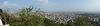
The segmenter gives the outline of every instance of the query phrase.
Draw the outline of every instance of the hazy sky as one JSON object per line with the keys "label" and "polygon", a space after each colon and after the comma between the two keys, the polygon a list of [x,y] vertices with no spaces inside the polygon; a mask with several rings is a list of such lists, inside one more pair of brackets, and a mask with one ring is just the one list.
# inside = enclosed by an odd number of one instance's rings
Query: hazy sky
{"label": "hazy sky", "polygon": [[39,8],[41,8],[41,10],[46,11],[84,11],[89,12],[87,11],[94,12],[100,11],[100,0],[0,0],[0,8],[4,10],[10,9],[12,11],[16,10],[20,10],[22,8],[28,7],[32,5],[34,5],[34,7]]}

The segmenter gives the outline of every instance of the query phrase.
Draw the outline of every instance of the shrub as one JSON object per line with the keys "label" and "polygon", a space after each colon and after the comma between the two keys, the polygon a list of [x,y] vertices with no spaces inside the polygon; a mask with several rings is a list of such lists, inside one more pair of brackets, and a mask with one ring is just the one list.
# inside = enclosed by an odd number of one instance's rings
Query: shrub
{"label": "shrub", "polygon": [[[74,23],[70,22],[67,22],[69,23],[65,25],[65,24],[56,23],[53,21],[49,19],[43,17],[45,16],[40,13],[45,13],[42,11],[40,11],[40,8],[34,11],[31,11],[35,8],[32,6],[28,7],[30,8],[21,9],[23,10],[19,11],[16,13],[15,14],[4,12],[3,13],[1,16],[3,21],[4,21],[4,24],[10,24],[10,26],[91,26],[91,24],[85,16],[78,17],[75,21]],[[17,16],[19,17],[16,17]],[[60,21],[60,20],[59,19],[59,21]],[[61,22],[62,22],[62,21],[61,20]]]}

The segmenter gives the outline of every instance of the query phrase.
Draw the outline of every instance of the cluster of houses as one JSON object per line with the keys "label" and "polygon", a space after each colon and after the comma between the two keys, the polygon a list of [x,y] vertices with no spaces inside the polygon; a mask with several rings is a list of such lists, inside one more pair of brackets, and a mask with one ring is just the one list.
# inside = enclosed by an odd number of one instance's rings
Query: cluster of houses
{"label": "cluster of houses", "polygon": [[[51,20],[56,21],[56,23],[62,23],[67,24],[67,22],[74,22],[74,20],[80,16],[82,15],[71,14],[69,13],[64,14],[66,13],[44,13],[43,16],[44,14],[46,19],[47,18]],[[94,22],[100,22],[100,19],[98,18],[87,17],[89,18],[89,21]],[[68,14],[70,15],[67,15]]]}

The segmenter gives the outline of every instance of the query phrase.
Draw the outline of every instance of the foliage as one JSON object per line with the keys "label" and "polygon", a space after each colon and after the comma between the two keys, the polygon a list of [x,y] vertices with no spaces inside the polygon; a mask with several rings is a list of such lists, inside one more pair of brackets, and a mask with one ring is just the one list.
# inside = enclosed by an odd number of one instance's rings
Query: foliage
{"label": "foliage", "polygon": [[91,26],[91,23],[89,22],[87,17],[85,16],[80,16],[80,17],[76,19],[75,24],[77,26]]}
{"label": "foliage", "polygon": [[75,21],[74,23],[70,22],[67,22],[69,23],[65,25],[69,26],[91,26],[93,25],[89,22],[87,17],[85,16],[79,16]]}
{"label": "foliage", "polygon": [[[42,13],[44,12],[39,10],[41,9],[39,9],[34,12],[31,11],[35,8],[32,6],[28,7],[30,8],[22,9],[21,11],[17,12],[15,16],[14,15],[13,13],[12,15],[7,13],[8,12],[4,12],[2,16],[2,20],[4,20],[4,24],[10,24],[10,26],[45,26],[44,25],[43,21],[44,23],[44,18],[41,17],[45,17],[40,13]],[[20,17],[15,17],[18,16]],[[32,16],[31,14],[32,12]],[[33,24],[34,24],[35,25],[33,25]]]}
{"label": "foliage", "polygon": [[63,24],[55,23],[55,22],[46,18],[45,17],[44,24],[45,22],[45,26],[66,26]]}
{"label": "foliage", "polygon": [[[68,24],[59,23],[55,23],[55,22],[49,19],[45,18],[44,17],[41,13],[45,13],[42,11],[40,11],[40,8],[34,11],[33,12],[34,7],[33,6],[29,6],[31,7],[23,9],[22,10],[17,12],[16,14],[10,14],[6,12],[4,12],[2,16],[1,15],[3,22],[4,20],[4,24],[10,24],[10,26],[91,26],[91,24],[86,17],[87,16],[81,16],[76,19],[74,23],[70,22],[68,22]],[[16,17],[17,16],[19,17]],[[59,21],[60,21],[60,20],[59,19]],[[62,22],[62,21],[61,20],[61,22]]]}

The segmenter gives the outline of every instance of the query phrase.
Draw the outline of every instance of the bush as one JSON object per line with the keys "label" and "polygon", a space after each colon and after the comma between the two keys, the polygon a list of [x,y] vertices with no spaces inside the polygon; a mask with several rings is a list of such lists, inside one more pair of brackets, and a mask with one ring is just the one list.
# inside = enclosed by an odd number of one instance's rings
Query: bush
{"label": "bush", "polygon": [[[23,9],[15,14],[19,16],[21,17],[18,17],[14,16],[14,14],[12,14],[12,15],[7,13],[8,12],[4,12],[2,16],[2,20],[4,20],[4,24],[10,24],[10,26],[44,26],[44,22],[43,24],[44,20],[43,16],[44,15],[40,14],[44,12],[39,10],[41,9],[39,9],[34,12],[31,11],[35,8],[32,6],[28,7],[30,8]],[[32,15],[30,14],[33,13]]]}
{"label": "bush", "polygon": [[[1,16],[4,23],[5,24],[10,24],[10,26],[91,26],[91,24],[85,16],[82,16],[76,19],[74,23],[70,22],[67,22],[69,23],[65,25],[65,24],[56,23],[53,21],[43,17],[45,16],[40,13],[45,13],[42,11],[40,11],[40,8],[34,11],[31,11],[35,8],[32,6],[28,7],[30,8],[21,9],[23,10],[16,12],[18,13],[12,14],[10,14],[6,12],[4,12],[2,16]],[[17,16],[19,17],[16,17]]]}

